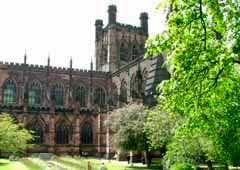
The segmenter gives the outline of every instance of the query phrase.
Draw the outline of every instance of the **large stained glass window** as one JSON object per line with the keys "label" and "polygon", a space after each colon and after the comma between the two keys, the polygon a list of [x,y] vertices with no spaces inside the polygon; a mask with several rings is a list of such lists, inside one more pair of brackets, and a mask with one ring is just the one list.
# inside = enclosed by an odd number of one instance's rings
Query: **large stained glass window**
{"label": "large stained glass window", "polygon": [[60,84],[55,84],[52,88],[51,94],[52,98],[53,101],[54,99],[56,106],[63,106],[64,102],[64,93],[63,86]]}
{"label": "large stained glass window", "polygon": [[82,126],[81,131],[81,144],[93,144],[93,132],[91,123],[86,123]]}
{"label": "large stained glass window", "polygon": [[35,124],[31,125],[30,129],[33,131],[34,138],[33,141],[34,144],[43,144],[44,140],[43,138],[44,134],[42,126],[38,123],[36,122]]}
{"label": "large stained glass window", "polygon": [[3,103],[6,104],[15,104],[17,99],[17,94],[16,85],[14,81],[12,80],[8,80],[4,83],[3,88]]}
{"label": "large stained glass window", "polygon": [[[130,89],[131,97],[134,99],[139,99],[143,97],[144,95],[145,86],[146,82],[145,83],[146,79],[146,77],[144,81],[143,78],[142,74],[140,70],[137,70],[136,75],[133,75],[131,79],[130,85]],[[147,73],[147,72],[145,73],[144,71],[144,74],[148,74]],[[144,75],[146,76],[148,75]]]}
{"label": "large stained glass window", "polygon": [[41,103],[41,96],[42,96],[40,83],[38,82],[33,82],[28,89],[28,101],[29,105],[40,105]]}
{"label": "large stained glass window", "polygon": [[136,83],[138,83],[137,79],[135,75],[132,75],[130,85],[130,92],[131,96],[133,99],[138,98],[138,84]]}
{"label": "large stained glass window", "polygon": [[105,93],[103,89],[101,88],[97,88],[96,90],[95,88],[94,95],[94,104],[99,104],[97,105],[103,106],[105,103]]}
{"label": "large stained glass window", "polygon": [[56,134],[56,144],[69,144],[70,136],[71,132],[70,134],[70,127],[63,122],[61,122],[56,128],[55,132]]}
{"label": "large stained glass window", "polygon": [[125,80],[124,79],[121,83],[120,91],[120,95],[119,100],[122,102],[126,103],[127,101],[127,84]]}
{"label": "large stained glass window", "polygon": [[145,91],[147,83],[148,77],[148,72],[146,68],[145,68],[142,73],[142,91],[143,95],[145,95]]}
{"label": "large stained glass window", "polygon": [[74,91],[74,95],[75,101],[79,102],[81,106],[85,107],[86,105],[86,91],[85,87],[81,86],[79,87],[77,87]]}

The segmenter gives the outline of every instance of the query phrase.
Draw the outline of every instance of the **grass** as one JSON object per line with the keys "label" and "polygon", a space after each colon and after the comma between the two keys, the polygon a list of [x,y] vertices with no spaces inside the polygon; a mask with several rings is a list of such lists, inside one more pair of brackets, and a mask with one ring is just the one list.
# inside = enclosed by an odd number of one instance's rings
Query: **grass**
{"label": "grass", "polygon": [[[98,168],[100,165],[102,161],[97,159],[92,158],[86,159],[81,158],[77,157],[78,158],[66,157],[60,157],[59,160],[62,163],[70,167],[74,170],[76,167],[76,169],[81,166],[83,169],[83,167],[87,167],[87,163],[90,162],[92,167],[92,170],[98,170]],[[149,168],[141,164],[134,164],[136,165],[132,167],[128,165],[125,163],[114,161],[109,161],[103,160],[105,164],[105,165],[108,169],[109,170],[158,170],[161,168],[155,164],[154,164]],[[158,163],[160,162],[156,162],[154,163]]]}
{"label": "grass", "polygon": [[47,165],[45,161],[44,163],[42,160],[35,158],[30,158],[32,159],[24,158],[26,159],[21,159],[21,163],[25,165],[28,169],[35,170],[42,170],[47,169]]}
{"label": "grass", "polygon": [[18,161],[10,161],[6,159],[0,159],[0,170],[28,170],[25,165]]}
{"label": "grass", "polygon": [[[129,166],[125,163],[115,161],[98,160],[100,159],[90,158],[70,157],[57,157],[55,160],[47,161],[42,160],[38,158],[27,158],[21,159],[18,161],[10,161],[6,159],[0,159],[0,170],[57,170],[63,168],[69,170],[86,170],[87,168],[88,163],[89,161],[92,167],[92,170],[97,170],[101,163],[103,161],[105,162],[105,166],[110,170],[158,170],[161,168],[158,166],[152,166],[151,168],[147,168],[144,166],[140,164],[135,164],[135,166],[131,167]],[[49,166],[52,168],[47,168]]]}

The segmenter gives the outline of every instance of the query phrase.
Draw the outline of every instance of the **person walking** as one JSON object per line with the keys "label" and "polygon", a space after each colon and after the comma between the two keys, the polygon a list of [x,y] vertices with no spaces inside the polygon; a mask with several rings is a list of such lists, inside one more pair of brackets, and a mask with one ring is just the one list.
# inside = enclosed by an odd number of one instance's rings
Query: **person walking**
{"label": "person walking", "polygon": [[92,167],[90,161],[88,161],[87,168],[87,170],[92,170]]}

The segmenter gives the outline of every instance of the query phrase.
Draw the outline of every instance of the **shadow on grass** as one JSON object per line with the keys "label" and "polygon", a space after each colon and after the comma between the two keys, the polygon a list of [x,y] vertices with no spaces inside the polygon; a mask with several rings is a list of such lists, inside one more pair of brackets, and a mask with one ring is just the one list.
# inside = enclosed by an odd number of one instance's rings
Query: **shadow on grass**
{"label": "shadow on grass", "polygon": [[10,161],[9,159],[1,158],[0,159],[0,166],[6,166],[12,163],[13,162],[15,161]]}
{"label": "shadow on grass", "polygon": [[41,170],[42,168],[42,166],[35,164],[32,160],[28,159],[21,159],[21,163],[25,165],[26,167],[32,170]]}
{"label": "shadow on grass", "polygon": [[69,160],[66,160],[61,158],[57,158],[56,161],[63,164],[64,165],[69,166],[67,167],[77,168],[75,169],[80,168],[85,169],[87,166],[84,164],[76,163]]}
{"label": "shadow on grass", "polygon": [[153,165],[149,167],[136,167],[138,166],[134,167],[135,166],[131,167],[130,166],[125,168],[125,170],[157,170],[161,169],[161,167],[157,165]]}
{"label": "shadow on grass", "polygon": [[0,162],[0,166],[5,166],[9,164],[9,162]]}

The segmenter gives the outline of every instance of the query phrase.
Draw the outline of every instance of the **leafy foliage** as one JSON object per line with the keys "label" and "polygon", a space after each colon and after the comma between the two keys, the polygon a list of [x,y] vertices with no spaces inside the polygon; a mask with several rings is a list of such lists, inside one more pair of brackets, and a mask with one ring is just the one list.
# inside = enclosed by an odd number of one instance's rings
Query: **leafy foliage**
{"label": "leafy foliage", "polygon": [[135,151],[141,151],[148,150],[148,147],[145,133],[144,132],[144,124],[146,120],[147,115],[145,109],[143,105],[135,104],[130,104],[125,107],[117,109],[111,116],[109,120],[109,122],[110,126],[114,133],[113,138],[113,143],[115,147],[125,150],[130,151],[130,150]]}
{"label": "leafy foliage", "polygon": [[[159,104],[163,112],[175,114],[182,117],[184,121],[181,125],[175,127],[173,141],[168,147],[167,159],[185,158],[185,161],[192,157],[202,156],[207,160],[214,160],[226,164],[240,165],[238,157],[240,150],[239,145],[240,138],[239,134],[240,126],[240,105],[239,101],[240,97],[240,71],[240,52],[239,48],[240,40],[240,4],[239,0],[227,0],[223,1],[215,0],[193,0],[185,1],[173,0],[169,1],[165,0],[162,7],[170,9],[168,14],[167,29],[164,33],[148,40],[146,56],[159,55],[163,52],[166,56],[166,65],[171,74],[170,80],[164,82],[159,99]],[[153,141],[160,142],[152,138]]]}
{"label": "leafy foliage", "polygon": [[175,114],[169,114],[162,112],[162,111],[158,106],[157,108],[149,109],[148,111],[148,115],[147,120],[145,126],[145,131],[147,135],[148,140],[149,138],[150,146],[154,149],[160,149],[165,148],[167,144],[171,141],[174,134],[174,130],[177,125],[177,118]]}
{"label": "leafy foliage", "polygon": [[0,115],[0,130],[1,128],[0,135],[0,149],[1,151],[14,153],[23,151],[31,145],[27,143],[33,139],[31,138],[33,138],[31,133],[27,130],[20,124],[16,124],[11,116],[7,114],[3,113],[1,114]]}
{"label": "leafy foliage", "polygon": [[185,163],[176,163],[178,164],[174,164],[171,168],[171,170],[196,170],[196,166],[195,168],[193,165]]}

